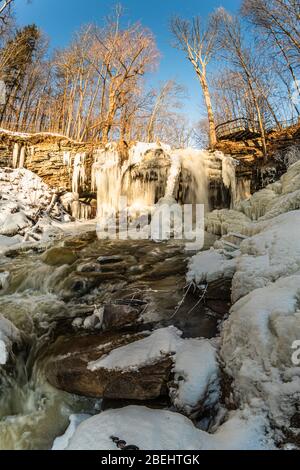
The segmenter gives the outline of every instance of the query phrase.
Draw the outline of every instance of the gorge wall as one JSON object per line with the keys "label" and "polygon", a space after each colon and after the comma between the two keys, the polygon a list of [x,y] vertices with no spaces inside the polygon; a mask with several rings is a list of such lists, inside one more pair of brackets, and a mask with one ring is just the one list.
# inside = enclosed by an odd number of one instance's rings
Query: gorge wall
{"label": "gorge wall", "polygon": [[300,137],[299,128],[294,127],[287,131],[270,135],[268,145],[269,156],[267,164],[264,160],[259,139],[237,142],[223,140],[219,142],[215,152],[187,149],[173,150],[168,146],[161,144],[132,143],[129,147],[125,144],[110,144],[104,147],[99,144],[76,142],[61,135],[48,133],[28,134],[0,130],[0,167],[23,167],[32,171],[59,194],[72,193],[72,197],[66,198],[66,203],[75,218],[88,218],[96,215],[97,197],[99,202],[116,206],[121,192],[126,194],[131,204],[138,202],[145,205],[152,205],[165,196],[172,196],[180,202],[202,202],[212,209],[233,206],[235,202],[248,197],[254,192],[280,176],[285,169],[281,161],[276,159],[276,154],[296,145],[300,145]]}

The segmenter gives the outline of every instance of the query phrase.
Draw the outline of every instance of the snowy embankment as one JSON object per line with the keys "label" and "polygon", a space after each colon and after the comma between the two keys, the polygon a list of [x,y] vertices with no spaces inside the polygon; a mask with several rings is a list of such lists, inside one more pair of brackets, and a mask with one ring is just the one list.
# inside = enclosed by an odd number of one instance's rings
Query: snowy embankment
{"label": "snowy embankment", "polygon": [[[48,242],[59,231],[58,227],[53,225],[55,221],[67,220],[68,216],[57,202],[53,193],[46,184],[44,184],[40,178],[28,170],[24,169],[18,169],[0,168],[0,255],[5,255],[7,250],[21,248],[26,246],[30,246],[38,241]],[[17,328],[7,319],[0,315],[0,366],[6,365],[11,355],[13,346],[21,342],[21,334]],[[9,281],[9,273],[0,269],[0,292],[6,287]]]}
{"label": "snowy embankment", "polygon": [[267,416],[274,437],[279,444],[284,440],[288,432],[298,436],[298,430],[291,427],[298,412],[300,396],[300,364],[294,364],[292,358],[294,341],[300,340],[300,312],[299,308],[300,286],[300,161],[289,167],[287,172],[279,181],[256,193],[248,200],[240,202],[235,211],[215,211],[207,216],[206,226],[209,231],[223,235],[222,239],[216,242],[214,249],[200,253],[192,258],[189,267],[188,280],[200,284],[232,276],[232,307],[228,318],[223,327],[220,352],[226,374],[232,379],[232,400],[240,410],[249,409],[253,416]]}
{"label": "snowy embankment", "polygon": [[70,217],[65,211],[57,199],[57,195],[36,175],[28,170],[24,169],[20,169],[0,168],[0,253],[4,254],[7,248],[16,247],[26,244],[39,241],[48,241],[60,231],[58,223],[70,221]]}

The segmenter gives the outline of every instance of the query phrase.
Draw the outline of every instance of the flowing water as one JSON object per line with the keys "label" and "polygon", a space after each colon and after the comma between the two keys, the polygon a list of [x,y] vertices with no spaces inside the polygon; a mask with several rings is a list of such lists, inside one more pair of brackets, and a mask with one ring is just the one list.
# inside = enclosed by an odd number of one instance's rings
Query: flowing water
{"label": "flowing water", "polygon": [[[214,336],[217,322],[199,308],[192,310],[199,297],[188,295],[177,311],[184,293],[187,258],[193,253],[185,252],[182,242],[172,241],[158,244],[150,241],[120,241],[98,240],[95,233],[91,232],[80,235],[70,236],[58,242],[43,253],[31,252],[15,254],[10,258],[1,258],[0,272],[9,272],[9,284],[0,291],[0,313],[10,320],[23,332],[22,346],[15,346],[14,357],[0,372],[0,449],[50,449],[55,437],[63,433],[67,426],[69,414],[80,412],[92,413],[99,412],[100,401],[76,396],[54,389],[46,382],[44,365],[39,352],[59,335],[70,334],[72,319],[90,315],[95,306],[122,299],[139,299],[145,302],[144,319],[146,323],[158,322],[163,325],[174,324],[182,329],[186,336]],[[107,264],[100,273],[90,268],[95,265],[99,256],[114,256],[118,259]],[[212,244],[213,240],[209,236],[206,241],[206,248]]]}
{"label": "flowing water", "polygon": [[[77,332],[73,325],[74,319],[87,317],[93,313],[95,308],[109,302],[139,300],[145,305],[143,316],[145,327],[175,325],[188,337],[211,337],[215,335],[220,318],[199,302],[199,292],[189,288],[185,290],[185,278],[188,258],[193,252],[186,252],[182,241],[171,240],[167,242],[98,240],[95,232],[87,232],[80,235],[70,235],[42,252],[15,253],[0,260],[0,273],[9,273],[7,282],[0,291],[0,313],[22,331],[22,344],[14,347],[13,356],[8,363],[0,368],[0,449],[51,449],[54,438],[63,433],[67,426],[70,414],[81,412],[92,414],[99,411],[104,404],[99,401],[71,395],[55,389],[47,383],[46,374],[45,348],[61,336],[93,333],[86,331]],[[129,152],[129,158],[125,161],[113,145],[95,152],[91,178],[93,191],[97,191],[98,218],[104,217],[112,209],[118,211],[121,196],[126,196],[128,205],[140,209],[153,207],[161,198],[189,203],[203,203],[208,210],[209,190],[209,179],[213,174],[222,175],[224,186],[232,192],[232,202],[236,198],[235,169],[233,160],[220,154],[190,149],[172,151],[165,146],[138,143]],[[77,218],[90,218],[90,211],[79,199],[79,194],[86,184],[86,154],[78,154],[73,158],[67,151],[64,155],[64,163],[72,173],[72,213]],[[204,250],[213,244],[213,237],[207,235]],[[15,145],[14,160],[16,165],[21,150]],[[99,268],[99,256],[107,258],[107,263]]]}

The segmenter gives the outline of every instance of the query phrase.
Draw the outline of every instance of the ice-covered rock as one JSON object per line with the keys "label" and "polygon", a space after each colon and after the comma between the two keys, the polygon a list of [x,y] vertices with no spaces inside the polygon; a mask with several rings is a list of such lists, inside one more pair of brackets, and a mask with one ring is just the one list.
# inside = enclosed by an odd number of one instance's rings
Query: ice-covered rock
{"label": "ice-covered rock", "polygon": [[256,233],[242,242],[240,246],[241,254],[236,259],[236,272],[233,278],[232,289],[232,299],[235,301],[258,287],[262,287],[284,276],[295,273],[300,269],[300,243],[299,239],[300,223],[300,211],[291,211],[266,221],[260,222],[252,226],[252,231]]}
{"label": "ice-covered rock", "polygon": [[216,210],[207,214],[205,222],[205,227],[207,231],[213,233],[217,235],[224,235],[230,232],[245,233],[251,221],[245,214],[236,210],[220,209],[222,210]]}

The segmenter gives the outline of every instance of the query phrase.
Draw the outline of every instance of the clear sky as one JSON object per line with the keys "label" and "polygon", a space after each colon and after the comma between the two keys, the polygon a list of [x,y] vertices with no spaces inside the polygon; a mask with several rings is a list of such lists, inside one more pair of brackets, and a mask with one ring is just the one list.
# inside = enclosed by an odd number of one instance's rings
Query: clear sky
{"label": "clear sky", "polygon": [[100,22],[103,17],[108,14],[116,3],[121,3],[125,9],[125,13],[129,22],[139,21],[145,26],[149,27],[155,35],[158,47],[161,53],[161,59],[158,71],[150,77],[148,85],[156,86],[159,81],[173,79],[187,88],[188,98],[185,107],[186,115],[194,122],[203,116],[203,104],[200,90],[192,67],[180,52],[172,48],[169,24],[172,16],[178,14],[187,18],[197,15],[205,17],[217,7],[223,6],[231,12],[237,11],[242,0],[124,0],[119,2],[107,0],[29,0],[16,0],[17,18],[19,24],[35,23],[50,37],[50,43],[53,48],[67,45],[71,39],[73,34],[83,24],[91,22]]}

